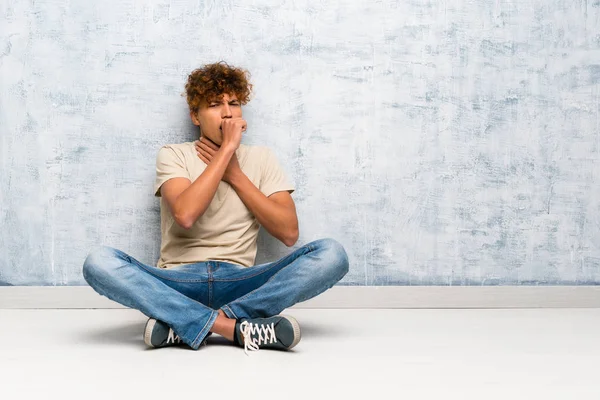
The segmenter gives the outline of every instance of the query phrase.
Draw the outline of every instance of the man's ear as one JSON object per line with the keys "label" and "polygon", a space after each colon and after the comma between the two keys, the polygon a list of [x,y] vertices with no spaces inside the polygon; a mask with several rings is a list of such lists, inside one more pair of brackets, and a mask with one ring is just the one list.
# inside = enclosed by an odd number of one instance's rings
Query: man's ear
{"label": "man's ear", "polygon": [[197,117],[197,112],[195,111],[190,111],[190,116],[192,121],[194,125],[199,126],[200,126],[200,123]]}

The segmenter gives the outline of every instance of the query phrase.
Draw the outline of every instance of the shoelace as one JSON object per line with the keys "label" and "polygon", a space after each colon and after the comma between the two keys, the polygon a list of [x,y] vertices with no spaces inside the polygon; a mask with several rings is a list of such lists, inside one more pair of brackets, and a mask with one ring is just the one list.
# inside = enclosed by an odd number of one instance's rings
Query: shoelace
{"label": "shoelace", "polygon": [[[273,343],[277,342],[274,325],[274,323],[268,324],[260,324],[250,323],[244,320],[240,325],[240,330],[244,339],[244,351],[247,356],[248,354],[247,350],[258,351],[261,344]],[[257,337],[253,338],[250,336],[257,333]]]}
{"label": "shoelace", "polygon": [[181,338],[177,335],[174,332],[170,327],[169,332],[167,339],[167,344],[172,343],[181,343]]}

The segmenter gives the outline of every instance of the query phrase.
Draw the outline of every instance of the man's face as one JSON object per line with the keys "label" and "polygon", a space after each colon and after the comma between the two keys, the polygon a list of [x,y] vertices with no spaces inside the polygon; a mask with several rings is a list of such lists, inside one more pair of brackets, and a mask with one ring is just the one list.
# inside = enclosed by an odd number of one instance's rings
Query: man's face
{"label": "man's face", "polygon": [[197,112],[190,112],[191,119],[195,125],[200,127],[202,136],[206,137],[218,145],[222,144],[222,137],[221,124],[224,118],[242,118],[242,112],[241,105],[234,93],[230,95],[226,93],[221,98],[210,102],[203,102],[200,106]]}

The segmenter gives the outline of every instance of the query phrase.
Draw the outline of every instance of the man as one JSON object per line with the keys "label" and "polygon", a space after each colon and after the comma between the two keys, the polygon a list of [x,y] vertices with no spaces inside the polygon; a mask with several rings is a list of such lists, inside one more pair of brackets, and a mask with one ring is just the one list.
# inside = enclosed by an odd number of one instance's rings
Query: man
{"label": "man", "polygon": [[344,248],[333,239],[322,239],[308,243],[280,260],[260,265],[254,265],[257,250],[256,241],[260,225],[289,248],[297,242],[299,234],[295,205],[291,195],[294,189],[271,150],[263,146],[249,146],[241,144],[242,133],[248,128],[240,107],[248,102],[251,88],[246,71],[220,62],[195,70],[189,75],[186,90],[191,119],[201,132],[198,141],[163,146],[158,152],[156,166],[155,196],[161,197],[161,252],[156,267],[145,265],[120,250],[104,246],[92,251],[85,260],[83,268],[84,278],[98,293],[129,307],[137,309],[149,317],[144,333],[144,340],[150,347],[162,347],[184,343],[197,350],[213,331],[248,351],[263,348],[288,350],[297,345],[301,337],[300,326],[293,317],[277,314],[294,304],[316,296],[334,285],[348,272],[348,259]]}

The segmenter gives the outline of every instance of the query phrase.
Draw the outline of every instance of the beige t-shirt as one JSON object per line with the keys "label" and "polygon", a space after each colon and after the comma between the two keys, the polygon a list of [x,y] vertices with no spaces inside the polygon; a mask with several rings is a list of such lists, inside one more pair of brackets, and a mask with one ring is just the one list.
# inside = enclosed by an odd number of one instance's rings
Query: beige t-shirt
{"label": "beige t-shirt", "polygon": [[[199,158],[196,152],[194,142],[185,143],[164,145],[159,150],[156,161],[156,179],[154,187],[155,196],[160,197],[161,221],[161,249],[157,267],[168,268],[183,264],[193,263],[211,260],[229,262],[249,267],[254,265],[257,249],[256,241],[259,229],[258,221],[241,200],[235,191],[228,183],[221,181],[208,208],[188,231],[175,222],[167,204],[160,194],[160,186],[170,178],[183,177],[194,182],[206,168],[206,164]],[[254,185],[267,197],[276,192],[283,191],[293,192],[294,188],[272,151],[266,146],[251,146],[240,144],[236,152],[241,169]]]}

